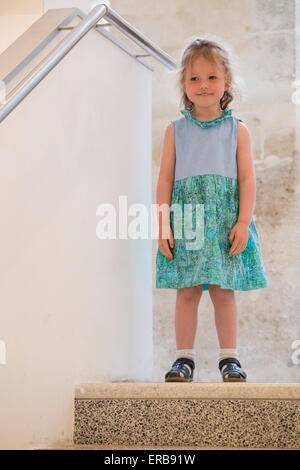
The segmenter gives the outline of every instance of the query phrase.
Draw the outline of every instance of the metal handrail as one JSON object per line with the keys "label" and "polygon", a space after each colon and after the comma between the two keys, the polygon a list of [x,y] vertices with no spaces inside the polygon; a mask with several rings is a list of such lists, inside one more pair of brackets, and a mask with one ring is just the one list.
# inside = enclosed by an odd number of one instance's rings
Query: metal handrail
{"label": "metal handrail", "polygon": [[131,25],[113,10],[109,7],[107,7],[107,12],[105,16],[106,19],[110,20],[111,24],[112,24],[124,34],[152,56],[163,64],[171,70],[177,68],[176,62],[167,54],[163,51],[155,44],[139,31]]}
{"label": "metal handrail", "polygon": [[[72,48],[83,36],[93,28],[104,26],[97,23],[103,18],[109,19],[112,25],[113,25],[143,49],[150,55],[170,69],[174,69],[178,66],[174,60],[134,27],[127,22],[113,10],[105,4],[99,4],[92,9],[88,15],[84,17],[83,13],[78,9],[78,13],[82,20],[65,39],[59,47],[49,55],[38,70],[21,86],[14,93],[0,108],[0,122],[2,122],[9,114],[31,91],[57,64]],[[102,29],[95,30],[114,41],[114,38]],[[135,54],[136,58],[144,56],[141,54]],[[125,50],[127,48],[122,46]]]}

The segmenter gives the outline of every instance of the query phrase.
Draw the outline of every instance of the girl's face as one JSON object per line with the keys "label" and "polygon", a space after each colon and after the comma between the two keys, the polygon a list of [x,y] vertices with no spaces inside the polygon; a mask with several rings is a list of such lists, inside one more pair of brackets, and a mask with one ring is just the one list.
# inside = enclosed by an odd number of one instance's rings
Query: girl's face
{"label": "girl's face", "polygon": [[220,65],[217,66],[206,59],[202,57],[198,57],[188,66],[185,78],[185,91],[190,101],[194,103],[196,109],[207,108],[214,110],[218,107],[219,109],[219,102],[223,95],[226,88],[224,73]]}

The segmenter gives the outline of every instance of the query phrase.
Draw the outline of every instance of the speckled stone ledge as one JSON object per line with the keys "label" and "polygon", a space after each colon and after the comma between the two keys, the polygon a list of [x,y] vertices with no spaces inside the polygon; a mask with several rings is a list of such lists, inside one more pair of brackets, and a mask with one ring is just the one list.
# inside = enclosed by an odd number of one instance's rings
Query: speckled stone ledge
{"label": "speckled stone ledge", "polygon": [[80,384],[75,387],[75,399],[120,398],[222,398],[243,398],[260,399],[264,398],[271,399],[296,399],[300,400],[300,384],[290,383],[270,383],[266,384],[260,383],[222,383],[163,383],[159,382],[155,383],[147,383],[139,382],[133,383],[123,382],[121,383],[117,382],[115,383],[89,384]]}
{"label": "speckled stone ledge", "polygon": [[208,383],[105,383],[103,384],[82,384],[75,387],[75,405],[74,444],[79,445],[154,446],[174,447],[178,446],[228,448],[300,448],[300,384]]}

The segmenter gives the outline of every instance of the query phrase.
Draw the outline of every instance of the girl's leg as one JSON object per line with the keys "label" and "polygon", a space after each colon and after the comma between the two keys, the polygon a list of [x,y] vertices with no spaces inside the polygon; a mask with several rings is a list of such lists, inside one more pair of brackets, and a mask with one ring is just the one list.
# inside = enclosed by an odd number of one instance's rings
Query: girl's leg
{"label": "girl's leg", "polygon": [[235,358],[239,361],[238,353],[236,348],[238,327],[237,314],[237,310],[235,300],[234,290],[228,289],[221,289],[220,286],[210,284],[209,289],[210,296],[214,306],[215,314],[215,321],[219,342],[220,348],[218,360],[220,369],[220,361],[224,359],[225,362],[220,370],[224,381],[245,381],[247,376],[245,372],[241,369],[240,364],[234,365],[231,361],[231,369],[224,375],[224,369],[228,368],[226,358]]}
{"label": "girl's leg", "polygon": [[188,287],[177,289],[175,317],[175,323],[176,341],[177,349],[193,349],[197,325],[199,303],[202,295],[202,284],[197,286]]}
{"label": "girl's leg", "polygon": [[237,312],[234,291],[230,289],[223,289],[219,287],[221,286],[209,284],[209,293],[214,306],[215,318],[215,322],[220,348],[220,349],[227,348],[236,349],[238,327],[237,316]]}

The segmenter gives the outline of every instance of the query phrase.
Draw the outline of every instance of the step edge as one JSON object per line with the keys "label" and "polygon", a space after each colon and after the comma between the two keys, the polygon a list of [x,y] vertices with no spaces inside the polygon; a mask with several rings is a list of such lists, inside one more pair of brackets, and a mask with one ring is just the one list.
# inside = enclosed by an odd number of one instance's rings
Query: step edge
{"label": "step edge", "polygon": [[197,399],[254,399],[300,400],[300,384],[294,383],[271,383],[267,384],[263,383],[188,383],[145,383],[141,382],[135,383],[117,383],[90,384],[90,383],[76,385],[74,390],[75,400],[106,399],[176,399],[184,398]]}

